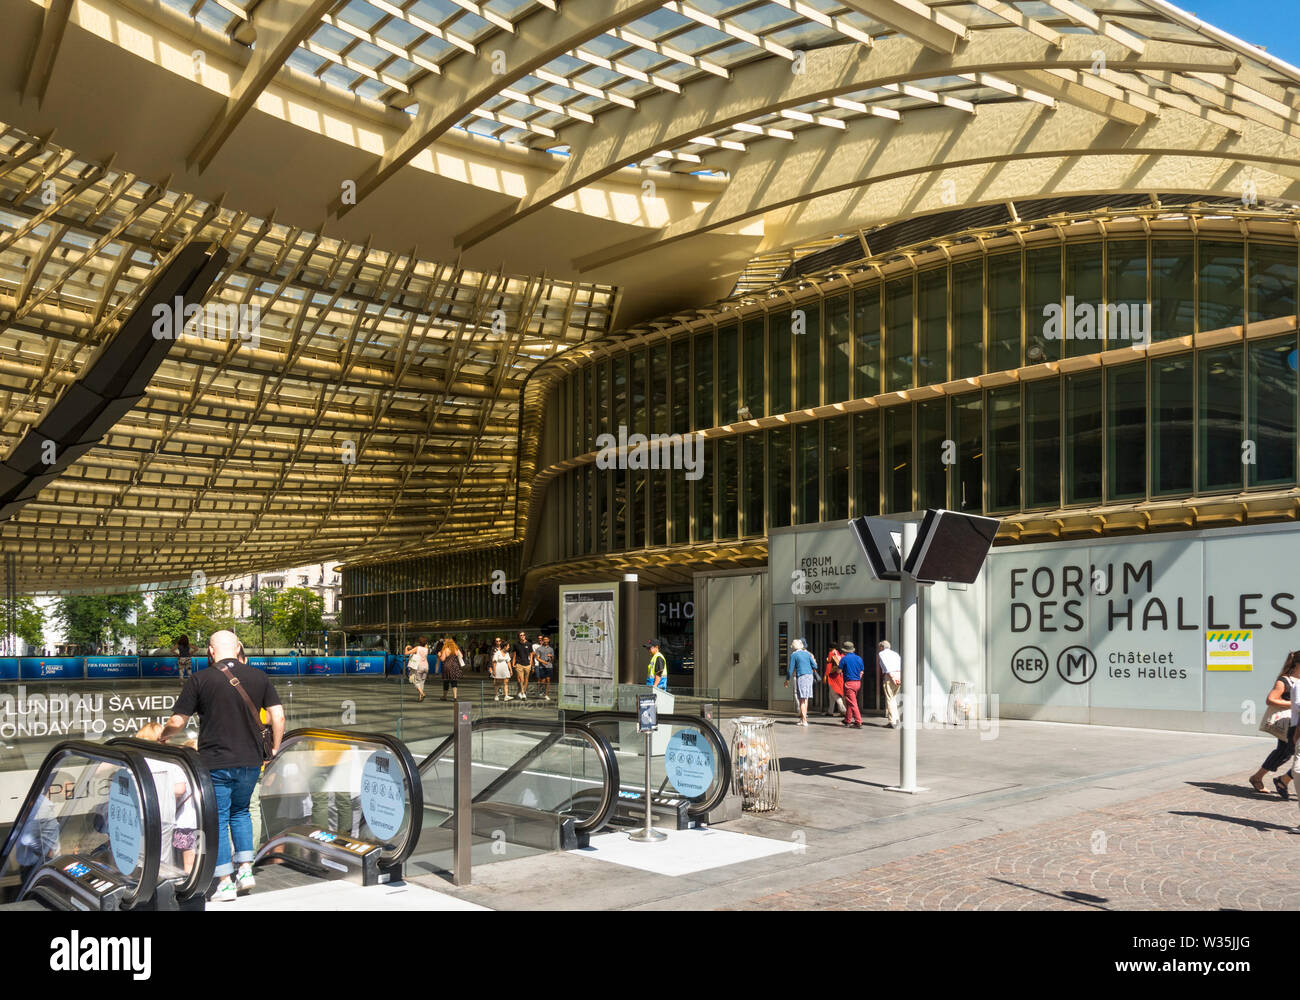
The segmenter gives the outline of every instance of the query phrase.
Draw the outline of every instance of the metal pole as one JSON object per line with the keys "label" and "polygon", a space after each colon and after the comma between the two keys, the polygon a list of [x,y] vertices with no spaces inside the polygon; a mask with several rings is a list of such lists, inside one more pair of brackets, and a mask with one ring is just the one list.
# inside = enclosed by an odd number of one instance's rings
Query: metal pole
{"label": "metal pole", "polygon": [[[901,578],[901,619],[899,641],[901,645],[901,680],[900,695],[902,714],[902,724],[900,754],[900,784],[888,790],[910,793],[915,793],[928,790],[916,786],[916,735],[919,682],[917,653],[919,648],[918,587],[914,577],[903,571]],[[914,521],[902,522],[902,550],[899,563],[905,561],[916,542],[918,526]]]}
{"label": "metal pole", "polygon": [[618,679],[621,684],[638,684],[637,653],[637,644],[638,576],[634,573],[626,573],[623,577],[619,590],[619,650]]}
{"label": "metal pole", "polygon": [[667,839],[667,835],[654,829],[653,826],[651,801],[652,797],[651,755],[652,747],[652,733],[648,732],[644,735],[646,740],[645,751],[645,822],[644,829],[629,835],[629,839],[643,843],[654,843],[661,842]]}
{"label": "metal pole", "polygon": [[472,795],[471,746],[472,724],[471,720],[472,702],[459,700],[456,704],[454,784],[455,820],[453,874],[453,884],[461,886],[470,884],[472,871]]}

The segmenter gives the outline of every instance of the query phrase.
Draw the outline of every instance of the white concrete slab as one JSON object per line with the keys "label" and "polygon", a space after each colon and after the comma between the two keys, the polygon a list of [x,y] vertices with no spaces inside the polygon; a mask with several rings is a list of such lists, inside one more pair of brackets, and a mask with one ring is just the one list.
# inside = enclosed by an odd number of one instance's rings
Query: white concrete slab
{"label": "white concrete slab", "polygon": [[668,840],[654,844],[632,842],[626,832],[603,834],[592,838],[588,848],[570,852],[570,856],[590,858],[662,875],[675,877],[746,862],[782,853],[797,851],[801,844],[712,829],[696,829],[681,831],[668,831]]}
{"label": "white concrete slab", "polygon": [[364,887],[341,881],[322,881],[305,886],[261,893],[254,891],[233,902],[221,903],[210,901],[207,906],[207,912],[302,911],[453,911],[484,910],[488,908],[410,883]]}

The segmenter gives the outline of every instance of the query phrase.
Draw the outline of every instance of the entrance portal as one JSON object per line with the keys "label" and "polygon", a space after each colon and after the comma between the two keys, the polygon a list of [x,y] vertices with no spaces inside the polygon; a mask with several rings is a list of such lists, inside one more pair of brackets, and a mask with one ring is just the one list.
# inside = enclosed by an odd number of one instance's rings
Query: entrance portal
{"label": "entrance portal", "polygon": [[859,705],[863,714],[883,715],[882,694],[876,660],[876,644],[887,638],[885,626],[886,609],[883,603],[861,607],[811,607],[803,609],[803,636],[817,661],[822,683],[815,685],[810,712],[829,714],[836,699],[825,682],[825,665],[831,646],[847,640],[852,641],[866,668],[859,694]]}

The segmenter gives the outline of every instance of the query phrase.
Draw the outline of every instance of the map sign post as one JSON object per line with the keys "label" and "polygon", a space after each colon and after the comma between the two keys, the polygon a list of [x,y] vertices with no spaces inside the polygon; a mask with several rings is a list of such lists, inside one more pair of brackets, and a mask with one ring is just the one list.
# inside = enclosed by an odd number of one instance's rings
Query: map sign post
{"label": "map sign post", "polygon": [[563,585],[559,589],[559,632],[561,639],[559,659],[560,706],[587,709],[593,704],[608,705],[612,703],[612,693],[617,681],[617,583]]}
{"label": "map sign post", "polygon": [[641,843],[658,843],[667,839],[667,835],[653,828],[652,813],[652,779],[651,772],[652,738],[658,726],[656,700],[653,694],[638,696],[638,730],[645,735],[645,824],[643,829],[629,835],[629,839]]}

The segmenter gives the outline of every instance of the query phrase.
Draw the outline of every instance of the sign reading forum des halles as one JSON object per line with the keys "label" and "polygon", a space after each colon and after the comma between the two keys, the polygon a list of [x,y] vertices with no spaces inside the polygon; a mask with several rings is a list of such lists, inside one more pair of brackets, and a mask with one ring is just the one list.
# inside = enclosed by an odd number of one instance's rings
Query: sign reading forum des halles
{"label": "sign reading forum des halles", "polygon": [[[1266,694],[1289,650],[1300,643],[1300,526],[1268,525],[1168,535],[1150,540],[1127,537],[1091,542],[1057,542],[995,549],[988,560],[988,646],[990,686],[1006,704],[1219,713],[1241,717],[1229,730],[1252,731]],[[1207,659],[1207,644],[1216,643],[1227,652]]]}

